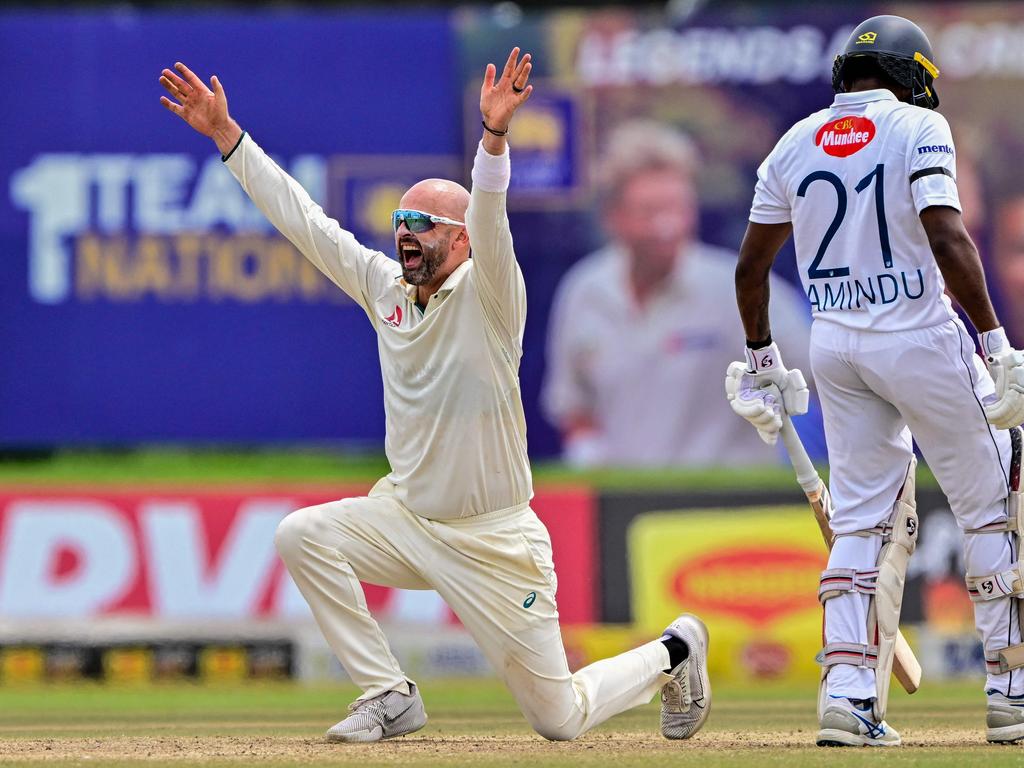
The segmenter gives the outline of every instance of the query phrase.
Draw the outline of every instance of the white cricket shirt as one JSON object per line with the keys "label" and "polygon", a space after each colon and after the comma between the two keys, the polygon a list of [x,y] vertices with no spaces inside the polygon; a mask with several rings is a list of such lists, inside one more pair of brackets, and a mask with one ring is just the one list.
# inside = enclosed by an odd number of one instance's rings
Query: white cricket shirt
{"label": "white cricket shirt", "polygon": [[780,140],[759,169],[750,221],[764,224],[792,222],[796,253],[802,282],[815,318],[858,329],[893,331],[930,327],[956,316],[944,294],[944,282],[932,253],[918,213],[929,206],[948,206],[961,210],[955,180],[955,148],[947,120],[937,112],[900,102],[889,90],[880,89],[837,95],[832,105],[795,124]]}
{"label": "white cricket shirt", "polygon": [[[386,422],[385,450],[392,470],[385,480],[397,498],[415,514],[432,519],[451,519],[525,508],[533,494],[518,374],[526,312],[525,284],[514,253],[505,207],[505,191],[488,191],[475,184],[466,218],[473,258],[456,268],[422,312],[416,305],[416,287],[405,284],[398,262],[358,243],[247,135],[225,163],[263,213],[309,260],[363,308],[378,335],[378,348],[383,379]],[[508,164],[507,156],[493,157],[479,150],[476,164]]]}

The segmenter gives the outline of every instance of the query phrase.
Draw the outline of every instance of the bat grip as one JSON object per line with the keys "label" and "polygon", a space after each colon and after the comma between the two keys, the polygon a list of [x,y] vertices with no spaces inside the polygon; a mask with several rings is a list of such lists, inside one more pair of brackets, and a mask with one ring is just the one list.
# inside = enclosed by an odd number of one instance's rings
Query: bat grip
{"label": "bat grip", "polygon": [[822,481],[809,457],[789,416],[783,418],[783,423],[780,433],[791,462],[796,473],[798,482],[807,495],[817,491]]}

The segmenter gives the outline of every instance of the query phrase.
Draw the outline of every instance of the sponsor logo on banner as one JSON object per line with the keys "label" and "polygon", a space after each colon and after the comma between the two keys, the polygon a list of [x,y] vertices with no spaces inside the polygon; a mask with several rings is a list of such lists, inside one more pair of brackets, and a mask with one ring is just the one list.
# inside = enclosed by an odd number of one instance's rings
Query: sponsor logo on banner
{"label": "sponsor logo on banner", "polygon": [[821,147],[826,154],[836,157],[847,157],[866,147],[875,137],[876,129],[872,121],[866,117],[856,116],[845,116],[835,120],[830,121],[821,127],[815,136],[815,144]]}
{"label": "sponsor logo on banner", "polygon": [[[689,85],[738,85],[760,87],[775,84],[802,84],[830,81],[833,61],[848,39],[854,27],[842,24],[839,15],[826,24],[813,24],[803,12],[799,23],[787,24],[776,7],[764,6],[764,11],[775,23],[753,23],[748,10],[732,15],[731,23],[702,25],[685,13],[675,27],[658,22],[665,17],[637,12],[628,15],[622,8],[603,12],[564,11],[561,15],[571,20],[558,26],[560,50],[574,52],[574,56],[555,56],[552,65],[555,76],[593,88]],[[1019,55],[1024,39],[1024,28],[1014,16],[980,10],[973,19],[966,10],[973,4],[959,3],[960,13],[944,23],[934,18],[927,31],[935,49],[942,52],[943,78],[962,79],[992,77],[1020,79],[1024,76],[1024,63]],[[877,45],[874,31],[859,35],[857,43],[864,51]]]}
{"label": "sponsor logo on banner", "polygon": [[[9,187],[10,203],[28,214],[28,294],[36,303],[58,304],[70,301],[132,303],[154,298],[166,303],[235,302],[348,303],[347,296],[275,230],[216,155],[203,158],[179,154],[42,153],[12,174]],[[339,207],[339,220],[364,245],[389,252],[394,248],[389,216],[405,189],[422,177],[409,174],[410,166],[425,174],[455,178],[456,162],[443,156],[333,157],[309,154],[279,162],[327,211]]]}
{"label": "sponsor logo on banner", "polygon": [[[217,156],[201,158],[186,154],[41,153],[11,175],[9,193],[13,205],[28,213],[28,293],[35,302],[52,305],[75,299],[83,301],[137,302],[147,298],[180,303],[233,300],[244,303],[297,300],[302,302],[345,301],[344,296],[283,238],[276,233]],[[317,200],[324,201],[327,160],[318,155],[302,155],[283,165]]]}
{"label": "sponsor logo on banner", "polygon": [[[807,584],[816,580],[822,569],[822,554],[789,547],[764,547],[747,546],[728,550],[712,551],[680,563],[672,580],[673,593],[681,605],[691,606],[697,613],[709,610],[724,613],[755,624],[766,624],[807,608]],[[771,584],[771,590],[742,588],[746,584]]]}
{"label": "sponsor logo on banner", "polygon": [[820,672],[813,659],[820,646],[821,609],[817,599],[818,580],[828,558],[816,524],[805,506],[647,513],[637,517],[628,531],[628,548],[633,612],[640,631],[658,632],[684,610],[700,614],[714,638],[709,661],[714,678],[748,683],[753,678],[815,679]]}
{"label": "sponsor logo on banner", "polygon": [[[107,491],[15,492],[0,493],[0,614],[5,620],[121,616],[179,619],[247,620],[257,618],[309,617],[308,608],[277,556],[273,541],[278,522],[295,509],[344,497],[364,495],[368,488],[336,488],[320,490],[182,491]],[[531,504],[551,533],[554,557],[560,575],[557,599],[562,620],[568,623],[586,623],[594,620],[596,557],[594,545],[593,498],[584,490],[539,491]],[[435,592],[364,585],[368,607],[381,621],[397,623],[457,624],[456,618]],[[229,654],[208,660],[212,668],[234,675]],[[129,655],[118,661],[124,671],[141,658]]]}

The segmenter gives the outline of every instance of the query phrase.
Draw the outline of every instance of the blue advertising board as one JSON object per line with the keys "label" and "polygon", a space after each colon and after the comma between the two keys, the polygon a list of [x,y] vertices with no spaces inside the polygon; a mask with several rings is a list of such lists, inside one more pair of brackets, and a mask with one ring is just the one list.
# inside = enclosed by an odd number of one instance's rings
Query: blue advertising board
{"label": "blue advertising board", "polygon": [[[451,26],[444,12],[413,8],[396,17],[367,12],[155,13],[124,9],[101,13],[8,13],[0,15],[0,63],[18,92],[1,107],[6,149],[0,155],[0,325],[0,445],[109,444],[166,441],[241,442],[330,439],[378,444],[384,432],[375,339],[362,312],[271,229],[223,166],[215,146],[159,105],[161,69],[183,60],[205,79],[216,73],[226,89],[232,113],[326,208],[365,241],[388,247],[390,206],[404,188],[427,170],[460,168],[462,135]],[[386,159],[359,175],[346,157]]]}

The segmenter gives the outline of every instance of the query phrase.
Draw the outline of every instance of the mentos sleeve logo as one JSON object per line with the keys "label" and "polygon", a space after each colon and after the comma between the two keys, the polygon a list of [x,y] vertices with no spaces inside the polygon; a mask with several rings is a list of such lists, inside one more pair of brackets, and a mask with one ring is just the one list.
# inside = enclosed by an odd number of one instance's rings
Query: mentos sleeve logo
{"label": "mentos sleeve logo", "polygon": [[915,148],[918,155],[934,153],[953,155],[954,151],[953,147],[943,144],[937,145],[926,145]]}
{"label": "mentos sleeve logo", "polygon": [[825,153],[837,157],[848,157],[869,144],[875,136],[876,132],[875,126],[871,120],[865,117],[855,116],[845,116],[827,123],[820,128],[816,135],[815,143],[822,148]]}

